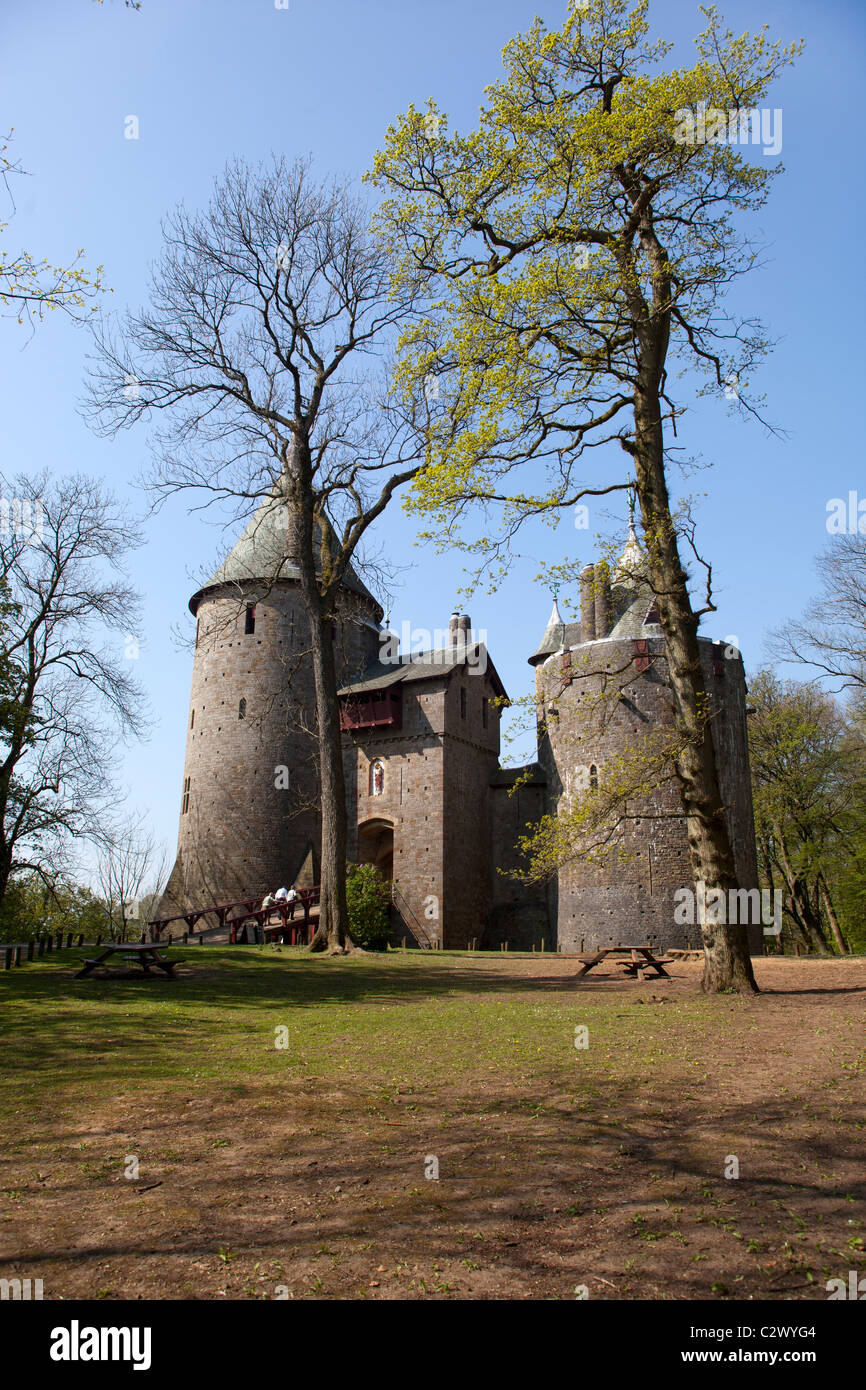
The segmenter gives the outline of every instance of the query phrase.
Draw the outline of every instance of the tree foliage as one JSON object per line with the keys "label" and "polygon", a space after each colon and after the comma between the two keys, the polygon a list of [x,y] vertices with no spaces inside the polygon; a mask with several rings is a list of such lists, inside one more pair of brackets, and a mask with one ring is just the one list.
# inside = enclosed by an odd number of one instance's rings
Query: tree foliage
{"label": "tree foliage", "polygon": [[[53,265],[46,259],[39,259],[26,250],[10,251],[0,244],[0,312],[17,319],[19,324],[27,323],[34,329],[44,318],[46,313],[60,309],[70,317],[80,320],[97,306],[89,303],[105,290],[102,265],[92,273],[86,271],[80,263],[85,251],[79,249],[74,260],[66,266]],[[25,172],[20,163],[11,158],[9,152],[12,135],[11,130],[0,150],[0,176],[13,214],[15,207],[12,184],[15,177],[25,177]],[[0,221],[0,235],[7,232],[9,221]]]}
{"label": "tree foliage", "polygon": [[856,875],[860,830],[866,816],[866,745],[833,698],[816,686],[783,680],[770,670],[761,670],[749,685],[755,712],[749,726],[755,819],[760,865],[766,885],[783,890],[785,937],[812,951],[844,950],[848,948],[840,922],[840,886]]}
{"label": "tree foliage", "polygon": [[355,944],[363,948],[381,950],[385,948],[390,936],[390,886],[374,864],[351,864],[347,865],[346,886],[350,935]]}
{"label": "tree foliage", "polygon": [[59,875],[50,883],[38,874],[28,871],[12,881],[0,905],[0,940],[22,942],[37,938],[44,931],[55,937],[69,933],[76,935],[82,934],[90,941],[108,932],[108,920],[104,903],[87,887]]}
{"label": "tree foliage", "polygon": [[[759,414],[760,402],[750,395],[749,374],[768,344],[762,327],[725,309],[725,289],[755,264],[757,254],[739,221],[762,206],[776,170],[745,157],[738,142],[727,140],[765,99],[772,81],[800,49],[771,42],[766,32],[738,37],[722,27],[715,7],[708,7],[693,66],[660,71],[671,45],[648,38],[648,0],[572,0],[560,31],[551,33],[540,19],[505,47],[505,78],[491,85],[475,131],[449,133],[447,117],[431,100],[425,113],[413,107],[390,128],[370,178],[386,194],[378,224],[397,265],[395,285],[426,294],[426,309],[402,336],[399,385],[414,400],[435,380],[438,405],[427,437],[426,464],[411,486],[410,506],[433,517],[442,540],[461,539],[483,570],[500,572],[516,532],[530,517],[554,517],[582,499],[624,491],[632,469],[683,743],[676,764],[695,879],[725,889],[736,886],[734,857],[724,818],[697,640],[699,618],[714,608],[709,566],[702,606],[693,607],[679,540],[696,555],[691,531],[678,526],[667,483],[671,435],[684,408],[673,393],[673,368],[703,372],[702,391],[733,391],[740,410]],[[732,926],[704,932],[706,989],[755,989],[744,931]],[[693,139],[701,102],[724,113],[723,127]],[[486,524],[480,537],[463,538],[462,525],[473,501],[484,504]],[[595,453],[613,477],[594,486],[580,472]]]}

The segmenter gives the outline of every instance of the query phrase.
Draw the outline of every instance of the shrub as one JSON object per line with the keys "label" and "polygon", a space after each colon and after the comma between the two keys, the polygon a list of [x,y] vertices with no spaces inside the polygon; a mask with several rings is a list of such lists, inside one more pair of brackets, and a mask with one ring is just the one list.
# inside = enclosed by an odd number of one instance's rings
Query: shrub
{"label": "shrub", "polygon": [[366,949],[385,950],[390,936],[390,886],[376,866],[371,864],[348,864],[347,869],[347,899],[350,934],[355,944]]}

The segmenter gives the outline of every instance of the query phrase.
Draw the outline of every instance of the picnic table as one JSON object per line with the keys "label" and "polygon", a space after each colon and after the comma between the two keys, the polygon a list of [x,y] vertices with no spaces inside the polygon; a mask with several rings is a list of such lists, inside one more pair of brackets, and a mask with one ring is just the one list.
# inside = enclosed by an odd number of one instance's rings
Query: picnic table
{"label": "picnic table", "polygon": [[132,963],[140,965],[145,975],[150,973],[151,966],[155,966],[170,976],[178,959],[170,960],[163,954],[163,948],[154,943],[111,943],[103,947],[99,955],[93,958],[84,958],[83,968],[77,972],[75,978],[83,978],[114,955],[120,954]]}
{"label": "picnic table", "polygon": [[635,977],[651,970],[659,977],[670,978],[663,967],[663,963],[669,963],[669,957],[656,958],[650,946],[619,946],[602,948],[593,953],[582,954],[578,958],[584,963],[575,978],[580,979],[587,975],[591,970],[608,956],[627,956],[628,960],[622,960],[618,962],[628,975]]}

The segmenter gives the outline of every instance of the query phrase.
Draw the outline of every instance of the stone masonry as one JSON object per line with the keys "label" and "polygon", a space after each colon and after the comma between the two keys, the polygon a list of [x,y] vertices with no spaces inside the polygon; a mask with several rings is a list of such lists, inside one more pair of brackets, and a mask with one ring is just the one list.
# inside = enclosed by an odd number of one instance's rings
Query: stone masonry
{"label": "stone masonry", "polygon": [[[474,641],[468,616],[452,614],[445,647],[402,657],[381,625],[382,609],[351,570],[347,575],[335,626],[351,860],[376,863],[392,884],[395,934],[413,945],[578,950],[608,944],[699,945],[699,926],[675,920],[675,893],[692,885],[688,845],[674,781],[647,792],[636,787],[611,855],[575,858],[546,882],[525,882],[518,843],[544,816],[565,815],[582,793],[599,787],[637,752],[657,746],[674,728],[673,703],[658,616],[642,574],[642,553],[633,529],[617,567],[589,566],[582,574],[580,622],[564,623],[556,606],[534,656],[539,730],[537,761],[517,770],[500,767],[500,719],[507,695],[485,647]],[[261,895],[283,884],[318,882],[320,845],[314,699],[308,635],[292,553],[292,527],[284,499],[275,488],[221,567],[189,602],[197,621],[177,857],[158,915]],[[742,888],[758,887],[749,775],[745,677],[740,653],[703,637],[700,644],[726,811]],[[752,949],[763,950],[761,924],[749,927]]]}

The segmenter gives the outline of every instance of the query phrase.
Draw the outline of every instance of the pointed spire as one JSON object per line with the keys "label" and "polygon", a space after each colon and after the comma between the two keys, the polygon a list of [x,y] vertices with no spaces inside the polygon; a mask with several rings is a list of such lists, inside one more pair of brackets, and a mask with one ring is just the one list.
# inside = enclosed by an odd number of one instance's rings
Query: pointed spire
{"label": "pointed spire", "polygon": [[628,535],[625,547],[614,569],[612,579],[615,584],[633,585],[643,568],[645,556],[635,531],[635,489],[630,487],[628,495]]}
{"label": "pointed spire", "polygon": [[548,625],[548,630],[554,633],[558,627],[558,650],[564,650],[565,642],[565,625],[558,607],[558,591],[555,587],[553,591],[553,605],[550,619]]}

